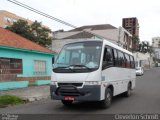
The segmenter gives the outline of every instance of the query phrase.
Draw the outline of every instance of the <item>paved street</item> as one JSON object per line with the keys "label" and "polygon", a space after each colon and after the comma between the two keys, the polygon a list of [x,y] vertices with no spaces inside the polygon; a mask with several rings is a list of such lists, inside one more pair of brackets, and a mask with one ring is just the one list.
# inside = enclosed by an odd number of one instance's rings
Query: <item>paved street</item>
{"label": "paved street", "polygon": [[95,104],[97,103],[76,103],[72,106],[70,107],[66,107],[62,105],[60,101],[53,101],[49,99],[45,99],[40,101],[35,102],[17,106],[5,108],[0,108],[0,113],[13,113],[38,114],[66,114],[107,114],[112,113],[110,114],[123,113],[139,113],[137,114],[146,113],[160,113],[160,93],[159,95],[160,87],[160,68],[156,68],[146,71],[145,70],[144,76],[138,76],[137,79],[136,88],[133,92],[132,96],[128,98],[121,96],[114,97],[112,105],[109,109],[101,109]]}

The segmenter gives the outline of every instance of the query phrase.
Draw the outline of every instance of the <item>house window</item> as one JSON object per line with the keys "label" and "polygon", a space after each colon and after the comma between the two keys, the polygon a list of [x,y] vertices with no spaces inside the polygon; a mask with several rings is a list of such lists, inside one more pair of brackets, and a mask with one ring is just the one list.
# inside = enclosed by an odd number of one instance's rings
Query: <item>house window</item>
{"label": "house window", "polygon": [[8,58],[0,58],[0,74],[22,74],[23,72],[23,64],[22,59]]}
{"label": "house window", "polygon": [[10,69],[11,73],[15,74],[19,74],[23,73],[22,64],[22,59],[15,59],[11,58],[10,61]]}
{"label": "house window", "polygon": [[35,60],[34,63],[34,73],[39,74],[45,74],[46,72],[46,61],[39,60]]}

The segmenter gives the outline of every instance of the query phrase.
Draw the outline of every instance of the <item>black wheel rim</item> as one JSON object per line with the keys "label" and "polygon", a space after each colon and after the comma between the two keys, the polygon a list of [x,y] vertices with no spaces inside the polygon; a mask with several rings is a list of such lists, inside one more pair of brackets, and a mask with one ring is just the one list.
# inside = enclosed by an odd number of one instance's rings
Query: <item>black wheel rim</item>
{"label": "black wheel rim", "polygon": [[111,95],[109,91],[106,96],[106,101],[107,105],[110,105],[111,103],[111,98],[112,100]]}

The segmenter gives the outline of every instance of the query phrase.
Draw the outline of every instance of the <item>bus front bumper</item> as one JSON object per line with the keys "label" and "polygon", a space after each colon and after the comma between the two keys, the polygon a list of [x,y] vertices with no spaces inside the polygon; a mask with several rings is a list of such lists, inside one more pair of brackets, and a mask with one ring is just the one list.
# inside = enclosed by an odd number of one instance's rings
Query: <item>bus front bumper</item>
{"label": "bus front bumper", "polygon": [[66,95],[67,96],[71,96],[70,97],[74,98],[74,101],[100,101],[101,86],[99,85],[84,85],[83,88],[77,88],[73,86],[66,86],[56,87],[56,85],[51,85],[50,87],[50,91],[51,99],[58,100],[65,100]]}

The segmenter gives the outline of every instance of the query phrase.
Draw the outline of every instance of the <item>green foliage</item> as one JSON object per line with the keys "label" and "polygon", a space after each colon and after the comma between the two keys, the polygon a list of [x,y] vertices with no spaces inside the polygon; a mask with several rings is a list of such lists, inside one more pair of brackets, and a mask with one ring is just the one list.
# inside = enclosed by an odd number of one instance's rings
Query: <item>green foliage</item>
{"label": "green foliage", "polygon": [[139,40],[139,36],[133,36],[132,39],[134,43],[139,43],[140,39]]}
{"label": "green foliage", "polygon": [[132,51],[138,51],[138,45],[140,41],[139,36],[133,35],[132,40],[132,42],[133,46]]}
{"label": "green foliage", "polygon": [[45,47],[49,47],[51,45],[51,41],[52,39],[49,35],[51,34],[51,30],[47,28],[42,26],[41,23],[36,21],[34,22],[30,25],[29,25],[27,21],[22,20],[18,20],[18,21],[13,23],[13,25],[7,27],[6,29],[7,29],[17,34],[21,35],[21,36],[26,38],[40,45]]}
{"label": "green foliage", "polygon": [[152,53],[153,52],[152,48],[149,44],[149,42],[145,41],[141,41],[143,42],[139,43],[139,52],[148,53],[146,52]]}
{"label": "green foliage", "polygon": [[2,95],[4,96],[0,96],[0,106],[7,105],[15,105],[24,103],[24,101],[20,98],[16,96],[8,95]]}

